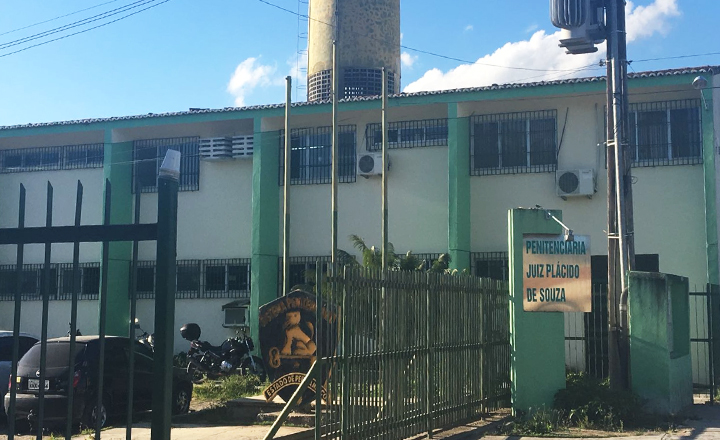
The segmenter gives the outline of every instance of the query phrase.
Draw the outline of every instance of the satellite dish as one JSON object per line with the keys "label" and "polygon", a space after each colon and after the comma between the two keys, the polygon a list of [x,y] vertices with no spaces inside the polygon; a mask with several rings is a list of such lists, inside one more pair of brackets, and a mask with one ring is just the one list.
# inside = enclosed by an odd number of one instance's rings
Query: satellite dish
{"label": "satellite dish", "polygon": [[705,88],[707,85],[707,79],[702,76],[698,76],[693,80],[692,84],[693,88],[697,90],[701,90]]}

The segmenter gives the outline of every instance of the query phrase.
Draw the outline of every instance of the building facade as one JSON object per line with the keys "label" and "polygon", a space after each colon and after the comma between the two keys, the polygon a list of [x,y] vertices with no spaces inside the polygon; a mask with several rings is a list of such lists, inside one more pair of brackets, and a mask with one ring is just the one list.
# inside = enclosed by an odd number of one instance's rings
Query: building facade
{"label": "building facade", "polygon": [[[112,182],[112,222],[132,223],[134,192],[141,192],[140,221],[154,222],[157,215],[156,177],[160,161],[169,147],[182,152],[178,226],[176,327],[190,321],[201,324],[204,339],[217,343],[235,331],[224,326],[223,304],[250,299],[250,328],[257,329],[257,308],[278,296],[282,249],[284,105],[268,105],[5,127],[0,128],[0,227],[16,227],[20,183],[27,189],[26,226],[44,226],[47,181],[55,187],[54,225],[73,224],[76,181],[81,181],[85,190],[82,224],[101,224],[104,178]],[[473,89],[392,95],[388,107],[391,167],[388,171],[389,238],[398,254],[410,251],[430,259],[448,251],[454,268],[467,269],[478,276],[507,277],[507,213],[510,208],[539,206],[563,210],[563,221],[578,234],[591,236],[594,278],[601,283],[606,273],[606,245],[605,80],[596,77],[537,83],[498,85]],[[718,68],[702,67],[631,74],[630,85],[630,145],[634,152],[633,182],[637,268],[687,276],[696,290],[718,280],[717,163],[720,105]],[[291,111],[291,142],[292,146],[290,255],[294,283],[318,260],[329,260],[331,243],[331,105],[326,102],[295,103]],[[380,97],[355,97],[339,103],[339,247],[354,254],[348,235],[360,235],[369,246],[381,244],[381,192],[378,166],[358,169],[359,159],[380,153]],[[109,332],[127,333],[131,243],[112,244],[108,266]],[[70,314],[69,277],[73,245],[52,245],[51,336],[65,335]],[[82,277],[79,328],[89,334],[97,331],[97,300],[100,287],[100,244],[81,245]],[[26,245],[21,330],[40,334],[40,269],[44,253],[42,245]],[[139,320],[144,329],[153,329],[155,244],[141,243],[136,279]],[[0,328],[12,328],[11,278],[16,248],[2,245],[0,259]],[[690,83],[702,74],[714,88],[704,89],[704,101]],[[175,350],[185,350],[185,343],[177,333]],[[568,327],[582,317],[567,314]]]}

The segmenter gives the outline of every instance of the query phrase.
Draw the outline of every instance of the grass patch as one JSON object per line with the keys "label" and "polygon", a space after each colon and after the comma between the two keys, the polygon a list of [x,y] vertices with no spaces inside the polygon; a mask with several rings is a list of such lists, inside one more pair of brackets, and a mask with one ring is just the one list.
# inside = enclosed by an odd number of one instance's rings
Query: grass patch
{"label": "grass patch", "polygon": [[193,399],[200,401],[225,402],[238,398],[251,396],[257,394],[259,388],[261,383],[258,377],[254,375],[243,376],[239,375],[234,375],[223,378],[218,381],[207,381],[201,384],[195,385],[193,389]]}

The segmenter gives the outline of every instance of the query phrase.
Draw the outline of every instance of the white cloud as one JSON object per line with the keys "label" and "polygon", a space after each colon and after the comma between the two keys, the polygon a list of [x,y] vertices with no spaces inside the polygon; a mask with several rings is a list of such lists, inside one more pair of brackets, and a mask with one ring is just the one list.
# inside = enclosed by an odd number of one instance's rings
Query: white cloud
{"label": "white cloud", "polygon": [[536,24],[532,24],[525,29],[525,33],[531,33],[535,31],[539,28],[539,25],[535,23]]}
{"label": "white cloud", "polygon": [[416,61],[417,61],[418,57],[417,55],[411,55],[411,54],[407,52],[403,52],[401,55],[401,61],[403,66],[408,68],[412,68],[412,67]]}
{"label": "white cloud", "polygon": [[235,97],[235,106],[244,106],[246,95],[250,93],[257,87],[265,87],[273,85],[277,85],[278,79],[273,77],[277,69],[273,66],[260,64],[256,57],[250,57],[243,61],[238,65],[227,86],[227,91]]}
{"label": "white cloud", "polygon": [[[445,72],[435,68],[428,71],[419,79],[405,87],[404,91],[409,93],[430,90],[441,90],[518,82],[552,80],[587,75],[589,68],[605,56],[605,45],[598,46],[599,51],[593,54],[579,55],[568,55],[563,48],[558,47],[561,30],[548,34],[543,30],[535,32],[528,40],[507,43],[492,53],[479,58],[474,64],[464,64]],[[664,34],[669,31],[669,19],[680,14],[676,0],[655,0],[646,6],[635,6],[629,1],[626,10],[628,34],[628,42],[651,36],[657,33]],[[507,66],[519,67],[523,69],[508,69]]]}
{"label": "white cloud", "polygon": [[464,32],[469,32],[474,30],[474,26],[472,25],[468,25],[464,28]]}

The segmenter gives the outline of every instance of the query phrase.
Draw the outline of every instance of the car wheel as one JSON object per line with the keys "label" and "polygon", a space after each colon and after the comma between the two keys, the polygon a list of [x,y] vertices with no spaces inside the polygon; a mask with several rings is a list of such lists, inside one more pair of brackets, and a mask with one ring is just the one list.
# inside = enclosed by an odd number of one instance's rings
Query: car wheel
{"label": "car wheel", "polygon": [[192,394],[191,387],[184,385],[180,385],[173,390],[172,401],[172,414],[176,415],[179,414],[184,414],[188,413]]}
{"label": "car wheel", "polygon": [[91,404],[86,406],[85,412],[82,423],[87,427],[91,429],[96,429],[96,421],[99,413],[100,421],[100,427],[102,428],[106,426],[108,417],[107,410],[107,404],[104,398],[100,406],[99,411],[98,410],[95,399],[93,399]]}

